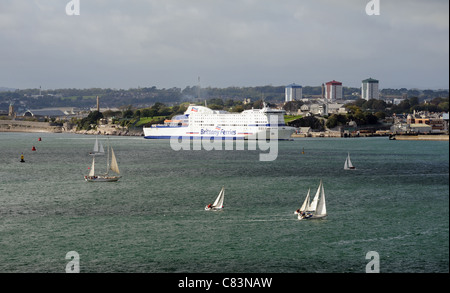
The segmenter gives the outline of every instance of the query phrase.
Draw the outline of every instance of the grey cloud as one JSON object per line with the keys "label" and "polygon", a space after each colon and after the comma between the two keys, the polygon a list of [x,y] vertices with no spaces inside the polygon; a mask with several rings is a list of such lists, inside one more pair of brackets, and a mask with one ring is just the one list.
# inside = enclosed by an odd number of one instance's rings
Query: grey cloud
{"label": "grey cloud", "polygon": [[151,0],[147,1],[101,0],[81,0],[81,16],[65,16],[65,0],[3,0],[0,5],[0,38],[5,45],[0,48],[2,86],[19,87],[36,87],[36,83],[46,84],[48,88],[71,87],[103,87],[126,88],[139,86],[180,87],[196,84],[198,74],[202,76],[202,84],[221,87],[253,85],[299,83],[307,85],[317,85],[329,79],[339,80],[350,86],[359,86],[360,80],[370,76],[380,79],[382,87],[400,87],[412,85],[419,87],[448,87],[448,1],[381,1],[381,16],[369,16],[365,15],[366,0],[329,1],[269,0]]}

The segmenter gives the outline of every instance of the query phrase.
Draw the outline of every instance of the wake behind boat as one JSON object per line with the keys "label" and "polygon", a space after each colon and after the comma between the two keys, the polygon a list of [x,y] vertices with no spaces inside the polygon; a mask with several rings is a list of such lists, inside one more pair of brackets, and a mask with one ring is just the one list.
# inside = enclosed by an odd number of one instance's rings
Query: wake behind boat
{"label": "wake behind boat", "polygon": [[[95,156],[93,157],[92,164],[91,166],[89,175],[85,176],[84,177],[85,181],[90,182],[113,182],[117,181],[121,178],[120,173],[120,172],[114,152],[112,147],[108,147],[108,151],[107,164],[106,172],[105,174],[97,175],[95,173]],[[109,148],[111,151],[111,164],[109,164]],[[110,175],[108,171],[112,171],[118,175]]]}
{"label": "wake behind boat", "polygon": [[211,210],[215,211],[223,209],[223,205],[224,199],[225,190],[223,186],[222,188],[214,203],[212,204],[207,205],[204,209],[208,211]]}
{"label": "wake behind boat", "polygon": [[322,181],[321,179],[319,186],[312,202],[310,202],[310,190],[308,190],[308,193],[300,209],[293,213],[297,214],[299,220],[308,219],[316,219],[323,218],[327,216],[325,197],[325,195]]}

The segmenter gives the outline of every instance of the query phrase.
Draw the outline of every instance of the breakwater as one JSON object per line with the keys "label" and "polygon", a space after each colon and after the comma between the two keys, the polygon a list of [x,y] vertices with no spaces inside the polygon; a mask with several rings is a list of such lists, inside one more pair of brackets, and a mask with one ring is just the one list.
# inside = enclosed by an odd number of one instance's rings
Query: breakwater
{"label": "breakwater", "polygon": [[49,122],[37,122],[31,121],[9,120],[0,120],[0,132],[42,132],[59,133],[63,132],[63,126],[55,125]]}

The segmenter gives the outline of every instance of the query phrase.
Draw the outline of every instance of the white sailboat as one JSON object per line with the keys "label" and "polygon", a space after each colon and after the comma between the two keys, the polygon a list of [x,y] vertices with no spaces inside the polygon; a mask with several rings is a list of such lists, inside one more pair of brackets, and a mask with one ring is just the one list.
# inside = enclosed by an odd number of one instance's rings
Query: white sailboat
{"label": "white sailboat", "polygon": [[221,210],[223,207],[224,198],[225,190],[223,186],[221,190],[219,193],[219,194],[213,204],[210,204],[205,207],[205,210]]}
{"label": "white sailboat", "polygon": [[344,166],[344,170],[352,170],[356,169],[353,165],[351,161],[349,153],[348,154],[348,155],[345,161]]}
{"label": "white sailboat", "polygon": [[[92,164],[90,169],[90,173],[86,176],[84,176],[85,180],[88,182],[113,182],[117,181],[121,178],[120,173],[120,172],[114,152],[112,147],[111,146],[108,150],[107,167],[106,172],[105,174],[97,175],[95,173],[95,156],[93,157]],[[111,164],[109,164],[109,149],[111,149]],[[112,171],[118,175],[110,175],[108,171]]]}
{"label": "white sailboat", "polygon": [[306,219],[316,219],[323,218],[327,216],[325,194],[322,180],[321,179],[319,186],[315,195],[311,203],[309,203],[309,192],[301,208],[297,212],[299,220]]}
{"label": "white sailboat", "polygon": [[94,156],[100,155],[104,155],[105,153],[102,143],[98,141],[97,137],[94,146],[93,151],[88,154]]}

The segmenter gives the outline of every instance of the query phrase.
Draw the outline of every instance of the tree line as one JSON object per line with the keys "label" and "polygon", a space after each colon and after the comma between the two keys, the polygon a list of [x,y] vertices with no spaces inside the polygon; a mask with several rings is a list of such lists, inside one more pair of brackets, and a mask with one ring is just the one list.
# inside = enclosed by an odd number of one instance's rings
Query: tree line
{"label": "tree line", "polygon": [[[214,99],[243,101],[249,98],[252,102],[262,100],[271,103],[279,103],[285,100],[285,86],[268,86],[218,88],[210,87],[202,88],[198,86],[188,86],[183,89],[175,87],[158,89],[154,86],[125,89],[96,88],[84,89],[58,89],[50,90],[28,89],[0,92],[0,110],[7,110],[11,102],[18,108],[22,107],[30,109],[35,109],[51,107],[72,107],[85,108],[96,107],[96,97],[99,96],[102,107],[116,108],[125,105],[144,108],[159,102],[170,106],[186,102],[196,102]],[[401,89],[382,89],[380,92],[382,96],[401,96],[405,94],[410,97],[416,97],[421,101],[441,97],[448,97],[448,90],[435,91],[431,90]],[[302,91],[305,98],[321,96],[322,86],[304,86]],[[357,99],[361,88],[343,87],[343,95],[345,99]]]}

